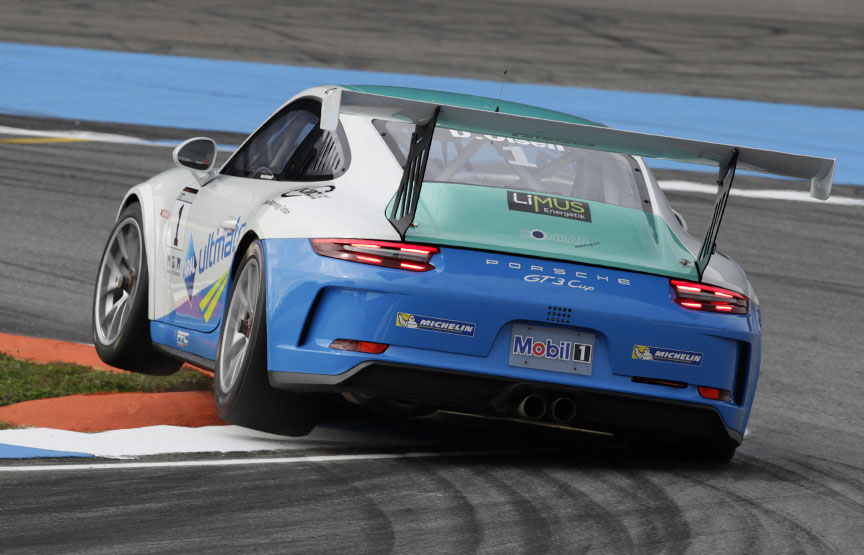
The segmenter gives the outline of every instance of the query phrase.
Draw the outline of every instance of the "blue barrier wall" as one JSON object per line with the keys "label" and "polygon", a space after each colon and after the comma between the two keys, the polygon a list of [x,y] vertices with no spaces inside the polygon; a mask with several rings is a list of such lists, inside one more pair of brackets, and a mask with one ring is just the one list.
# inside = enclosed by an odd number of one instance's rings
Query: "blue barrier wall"
{"label": "blue barrier wall", "polygon": [[[435,89],[497,97],[501,83],[493,81],[306,67],[8,43],[0,43],[0,113],[198,129],[249,132],[290,96],[307,87],[325,84],[382,84]],[[814,155],[838,159],[835,183],[864,184],[864,138],[864,111],[709,98],[526,84],[505,84],[503,98],[576,114],[617,128]]]}

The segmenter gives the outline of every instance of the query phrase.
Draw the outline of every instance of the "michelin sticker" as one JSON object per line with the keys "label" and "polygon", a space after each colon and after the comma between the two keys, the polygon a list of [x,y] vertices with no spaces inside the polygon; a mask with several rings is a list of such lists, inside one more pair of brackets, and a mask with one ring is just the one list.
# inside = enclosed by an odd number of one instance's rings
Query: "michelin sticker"
{"label": "michelin sticker", "polygon": [[396,326],[399,327],[449,333],[462,336],[473,337],[475,332],[476,324],[433,317],[397,312]]}
{"label": "michelin sticker", "polygon": [[632,355],[632,359],[647,360],[676,363],[697,366],[701,366],[701,362],[703,357],[702,353],[671,349],[666,349],[641,345],[634,345]]}

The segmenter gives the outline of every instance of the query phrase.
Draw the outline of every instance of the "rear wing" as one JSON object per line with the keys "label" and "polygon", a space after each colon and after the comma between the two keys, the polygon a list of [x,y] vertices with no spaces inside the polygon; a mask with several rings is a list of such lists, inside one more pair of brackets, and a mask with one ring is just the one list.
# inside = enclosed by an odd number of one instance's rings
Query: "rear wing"
{"label": "rear wing", "polygon": [[415,128],[400,185],[388,219],[403,239],[415,216],[434,129],[438,126],[516,138],[681,162],[719,167],[718,188],[713,217],[696,259],[696,265],[701,277],[715,249],[716,239],[736,169],[810,180],[810,196],[823,201],[830,196],[836,160],[767,150],[619,130],[605,127],[563,122],[355,91],[335,86],[325,92],[322,107],[321,128],[335,131],[341,113],[415,124]]}

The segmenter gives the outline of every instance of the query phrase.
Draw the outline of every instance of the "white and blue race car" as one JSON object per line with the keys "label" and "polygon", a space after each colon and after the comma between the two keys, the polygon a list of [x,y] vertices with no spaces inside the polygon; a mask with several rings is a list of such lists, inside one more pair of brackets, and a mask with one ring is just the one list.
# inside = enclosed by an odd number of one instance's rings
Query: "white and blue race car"
{"label": "white and blue race car", "polygon": [[[128,190],[99,266],[93,313],[94,341],[100,357],[111,365],[149,374],[168,374],[186,361],[215,371],[215,403],[227,422],[281,434],[304,435],[317,424],[320,393],[336,394],[351,402],[409,415],[451,412],[610,432],[629,438],[671,438],[714,459],[729,460],[743,437],[758,380],[762,321],[757,296],[741,268],[714,246],[736,168],[811,179],[811,195],[824,200],[830,194],[834,160],[616,130],[567,114],[503,101],[434,91],[367,86],[313,87],[287,102],[243,143],[217,172],[214,166],[217,146],[210,138],[193,138],[174,149],[174,167]],[[715,165],[720,171],[714,217],[703,239],[690,236],[682,219],[670,206],[642,157]]]}

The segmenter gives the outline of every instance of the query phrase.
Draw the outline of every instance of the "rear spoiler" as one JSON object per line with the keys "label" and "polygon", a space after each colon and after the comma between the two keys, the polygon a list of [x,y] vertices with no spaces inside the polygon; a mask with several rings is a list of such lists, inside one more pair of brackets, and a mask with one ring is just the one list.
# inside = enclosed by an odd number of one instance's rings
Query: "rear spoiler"
{"label": "rear spoiler", "polygon": [[415,128],[400,185],[388,219],[403,239],[415,216],[433,132],[436,126],[461,129],[478,133],[496,135],[681,162],[719,167],[718,187],[713,218],[696,259],[700,279],[715,249],[716,239],[736,169],[810,180],[810,197],[824,201],[830,196],[836,160],[753,148],[619,130],[605,127],[555,121],[475,109],[359,92],[335,86],[325,92],[322,105],[321,128],[332,131],[338,126],[339,114],[343,113],[415,124]]}

